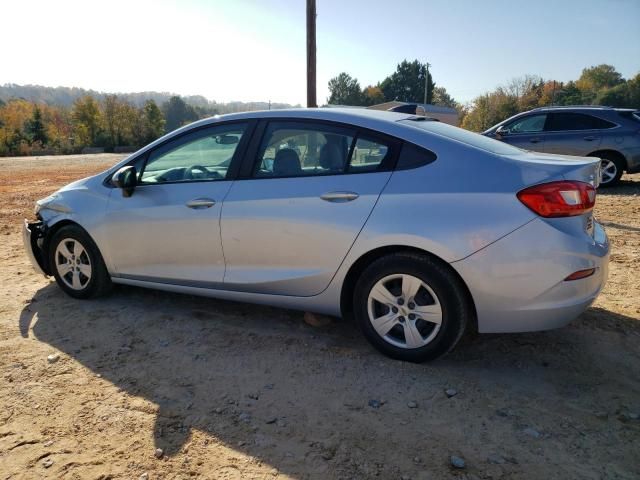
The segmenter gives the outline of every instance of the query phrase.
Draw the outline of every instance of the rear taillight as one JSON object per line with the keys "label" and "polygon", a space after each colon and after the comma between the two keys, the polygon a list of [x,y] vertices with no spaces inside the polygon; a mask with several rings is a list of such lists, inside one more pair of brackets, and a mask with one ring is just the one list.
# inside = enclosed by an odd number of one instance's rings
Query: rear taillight
{"label": "rear taillight", "polygon": [[596,192],[594,187],[590,184],[576,181],[557,181],[529,187],[517,193],[517,197],[522,203],[540,216],[549,218],[575,216],[583,214],[592,210],[595,203]]}

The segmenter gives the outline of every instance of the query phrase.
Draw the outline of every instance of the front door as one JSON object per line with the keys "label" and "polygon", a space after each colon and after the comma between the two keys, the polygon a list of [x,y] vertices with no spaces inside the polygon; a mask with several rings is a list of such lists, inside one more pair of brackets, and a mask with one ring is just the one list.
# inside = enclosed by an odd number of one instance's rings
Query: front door
{"label": "front door", "polygon": [[222,239],[226,261],[225,288],[258,293],[309,296],[318,294],[327,287],[365,223],[391,174],[390,166],[398,147],[392,140],[324,123],[320,124],[301,121],[271,121],[257,150],[249,178],[236,180],[224,202],[221,221]]}
{"label": "front door", "polygon": [[545,152],[545,139],[544,128],[547,116],[546,114],[535,114],[519,118],[506,126],[507,132],[499,139],[512,145],[523,149],[541,152]]}
{"label": "front door", "polygon": [[138,184],[132,196],[125,199],[117,190],[110,197],[105,225],[108,252],[117,276],[142,280],[206,287],[220,286],[224,276],[225,263],[221,244],[219,222],[222,203],[233,182],[230,178],[231,166],[240,161],[238,147],[248,126],[236,123],[209,127],[190,132],[150,152],[138,177]]}

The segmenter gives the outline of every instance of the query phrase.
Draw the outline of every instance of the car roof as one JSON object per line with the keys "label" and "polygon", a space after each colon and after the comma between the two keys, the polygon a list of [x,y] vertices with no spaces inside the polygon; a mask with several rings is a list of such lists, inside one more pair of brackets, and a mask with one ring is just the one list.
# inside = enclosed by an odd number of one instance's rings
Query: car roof
{"label": "car roof", "polygon": [[608,106],[590,105],[569,105],[567,106],[554,106],[538,107],[528,111],[530,112],[549,111],[562,111],[571,110],[582,111],[586,110],[607,111],[634,111],[634,109],[624,108],[617,108]]}
{"label": "car roof", "polygon": [[356,108],[341,107],[339,108],[297,108],[253,111],[220,115],[204,119],[195,123],[214,123],[221,121],[268,118],[294,118],[323,120],[347,123],[352,123],[358,125],[372,122],[376,123],[381,122],[395,122],[408,119],[416,116],[412,114],[406,114],[394,112]]}

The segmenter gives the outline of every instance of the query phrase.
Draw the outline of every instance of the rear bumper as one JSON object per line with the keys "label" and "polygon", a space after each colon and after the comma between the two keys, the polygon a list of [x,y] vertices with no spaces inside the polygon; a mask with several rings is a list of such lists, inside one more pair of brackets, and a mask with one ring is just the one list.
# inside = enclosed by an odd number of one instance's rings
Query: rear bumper
{"label": "rear bumper", "polygon": [[[604,286],[608,277],[609,245],[605,230],[595,221],[593,238],[584,231],[580,236],[557,228],[545,221],[536,219],[495,243],[467,258],[452,264],[467,283],[476,306],[479,331],[488,333],[537,331],[562,327],[577,317],[592,304]],[[595,268],[594,274],[586,278],[570,281],[563,280],[575,271]]]}
{"label": "rear bumper", "polygon": [[43,222],[37,222],[29,223],[25,218],[24,222],[22,232],[24,246],[27,256],[33,267],[37,272],[47,277],[46,268],[43,259],[43,253],[41,247],[41,243],[44,236],[44,226]]}

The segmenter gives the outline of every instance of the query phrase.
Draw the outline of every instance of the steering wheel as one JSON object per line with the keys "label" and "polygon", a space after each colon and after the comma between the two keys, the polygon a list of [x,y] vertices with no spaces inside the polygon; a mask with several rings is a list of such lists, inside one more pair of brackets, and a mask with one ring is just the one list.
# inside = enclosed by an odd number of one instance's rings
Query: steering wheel
{"label": "steering wheel", "polygon": [[[193,165],[189,167],[184,171],[184,179],[188,179],[209,178],[209,174],[210,174],[209,170],[205,167],[200,165]],[[203,175],[198,175],[197,173],[194,177],[194,171],[199,171],[203,172]]]}

